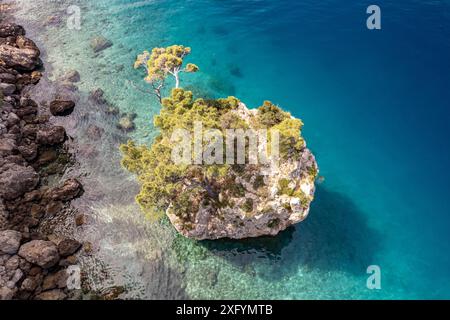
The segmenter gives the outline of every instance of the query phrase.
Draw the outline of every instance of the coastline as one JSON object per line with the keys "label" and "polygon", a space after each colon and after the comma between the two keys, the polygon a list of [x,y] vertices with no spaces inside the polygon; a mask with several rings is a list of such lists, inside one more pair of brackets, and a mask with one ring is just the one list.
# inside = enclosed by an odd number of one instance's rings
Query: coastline
{"label": "coastline", "polygon": [[[78,253],[82,246],[85,253],[89,251],[87,243],[83,244],[75,239],[72,229],[78,224],[80,219],[69,203],[83,194],[83,187],[77,179],[65,174],[72,164],[71,143],[64,127],[56,124],[52,119],[56,112],[51,106],[55,106],[63,101],[60,96],[49,104],[37,104],[30,92],[41,81],[47,86],[45,90],[55,90],[46,80],[42,80],[45,68],[40,57],[41,51],[32,40],[26,37],[26,30],[14,23],[14,17],[2,7],[1,34],[2,76],[1,87],[2,93],[1,120],[1,145],[0,178],[2,185],[0,212],[1,219],[0,232],[0,262],[1,268],[0,299],[31,299],[54,300],[79,297],[81,291],[70,286],[69,280],[70,276],[81,277],[78,267]],[[72,105],[73,101],[66,98],[65,102]]]}

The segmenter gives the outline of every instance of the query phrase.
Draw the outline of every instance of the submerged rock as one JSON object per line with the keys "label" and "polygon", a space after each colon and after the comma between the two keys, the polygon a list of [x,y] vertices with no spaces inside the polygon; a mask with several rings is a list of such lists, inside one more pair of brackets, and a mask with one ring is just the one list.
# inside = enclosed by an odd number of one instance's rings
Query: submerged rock
{"label": "submerged rock", "polygon": [[106,49],[112,46],[113,44],[111,41],[102,36],[98,36],[91,39],[91,44],[90,42],[91,47],[95,53],[97,53]]}
{"label": "submerged rock", "polygon": [[79,181],[75,179],[69,179],[60,187],[58,187],[51,190],[48,193],[45,197],[54,201],[61,201],[66,202],[74,199],[82,195],[83,191],[83,187]]}
{"label": "submerged rock", "polygon": [[53,116],[66,116],[70,115],[73,111],[75,107],[75,103],[73,101],[69,100],[55,100],[50,103],[50,112],[51,112]]}
{"label": "submerged rock", "polygon": [[67,238],[68,239],[64,239],[58,243],[58,249],[60,256],[65,257],[71,256],[72,255],[80,249],[82,244],[76,240]]}
{"label": "submerged rock", "polygon": [[55,145],[60,144],[64,142],[66,137],[66,132],[64,128],[65,127],[58,126],[54,126],[52,127],[44,128],[38,131],[37,134],[37,139],[38,143],[45,145]]}
{"label": "submerged rock", "polygon": [[76,70],[69,70],[71,71],[67,71],[61,78],[62,81],[65,82],[75,83],[80,81],[81,79],[79,72]]}
{"label": "submerged rock", "polygon": [[133,131],[135,128],[133,117],[129,116],[130,115],[126,115],[122,117],[121,117],[118,122],[117,127],[123,131],[128,132]]}

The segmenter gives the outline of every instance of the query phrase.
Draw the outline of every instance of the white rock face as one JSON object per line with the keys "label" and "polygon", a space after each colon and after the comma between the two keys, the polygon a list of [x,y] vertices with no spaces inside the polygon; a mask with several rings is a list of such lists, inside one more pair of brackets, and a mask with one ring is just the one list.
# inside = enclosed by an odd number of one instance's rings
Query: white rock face
{"label": "white rock face", "polygon": [[[223,207],[218,210],[210,205],[206,206],[201,205],[195,217],[195,222],[188,225],[173,212],[170,206],[166,213],[172,223],[181,234],[187,237],[199,240],[224,238],[239,239],[270,235],[274,236],[294,224],[301,222],[308,216],[311,203],[314,197],[315,187],[314,183],[318,172],[318,168],[315,158],[309,149],[305,147],[296,158],[298,160],[290,159],[279,164],[265,165],[253,170],[250,175],[236,176],[235,184],[243,187],[243,195],[236,197],[228,197],[228,206]],[[237,111],[242,118],[247,120],[254,111],[248,109],[242,104]],[[286,184],[284,190],[280,190],[280,185]],[[255,183],[256,179],[260,179],[260,183]]]}

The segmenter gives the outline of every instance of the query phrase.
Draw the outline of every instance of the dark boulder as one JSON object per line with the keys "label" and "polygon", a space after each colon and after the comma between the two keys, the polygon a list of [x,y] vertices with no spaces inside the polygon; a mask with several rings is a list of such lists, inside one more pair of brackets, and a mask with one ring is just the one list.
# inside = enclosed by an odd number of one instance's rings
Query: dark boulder
{"label": "dark boulder", "polygon": [[21,49],[5,44],[0,44],[0,59],[3,60],[4,64],[8,67],[19,69],[27,71],[31,71],[41,64],[39,58],[40,52],[34,49],[28,48]]}
{"label": "dark boulder", "polygon": [[55,100],[50,103],[50,111],[53,116],[66,116],[70,115],[73,111],[75,107],[75,103],[73,101],[69,100]]}
{"label": "dark boulder", "polygon": [[64,239],[58,243],[58,249],[60,256],[65,257],[72,255],[76,252],[81,248],[81,243],[73,239],[72,239],[66,238],[68,239]]}
{"label": "dark boulder", "polygon": [[0,174],[0,185],[2,186],[0,190],[0,196],[8,200],[12,200],[17,198],[28,192],[32,191],[36,187],[39,182],[39,176],[33,168],[29,166],[27,167],[13,163],[8,165],[8,168]]}
{"label": "dark boulder", "polygon": [[58,126],[52,126],[54,127],[50,127],[42,129],[37,132],[37,142],[43,145],[55,145],[60,144],[64,142],[66,137],[66,133],[64,127]]}
{"label": "dark boulder", "polygon": [[25,35],[25,31],[23,27],[15,24],[9,23],[7,24],[1,24],[0,27],[0,37],[2,38],[11,37],[9,36],[15,37],[21,35]]}
{"label": "dark boulder", "polygon": [[67,179],[61,187],[57,187],[51,190],[47,193],[46,198],[50,199],[54,201],[69,201],[81,196],[83,192],[83,188],[81,184],[78,180],[74,179]]}
{"label": "dark boulder", "polygon": [[59,259],[59,254],[56,246],[53,242],[40,240],[34,240],[22,245],[19,251],[19,256],[20,256],[29,262],[37,265],[43,268],[50,268],[54,266],[58,263]]}

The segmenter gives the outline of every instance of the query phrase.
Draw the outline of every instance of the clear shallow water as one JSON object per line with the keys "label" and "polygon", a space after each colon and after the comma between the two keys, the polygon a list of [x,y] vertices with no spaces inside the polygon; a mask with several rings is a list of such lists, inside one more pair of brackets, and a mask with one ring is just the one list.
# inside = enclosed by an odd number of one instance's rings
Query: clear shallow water
{"label": "clear shallow water", "polygon": [[[84,129],[93,120],[103,125],[109,136],[97,160],[83,162],[82,169],[93,193],[100,188],[106,196],[88,198],[80,206],[92,211],[95,218],[85,234],[98,244],[99,255],[115,275],[115,281],[131,288],[130,297],[163,298],[290,298],[295,299],[450,298],[450,222],[448,173],[450,117],[450,4],[445,1],[378,1],[382,11],[382,31],[370,31],[365,28],[367,2],[359,1],[344,4],[340,1],[177,1],[50,1],[21,1],[20,16],[38,29],[51,14],[63,16],[68,4],[79,4],[82,10],[82,27],[80,31],[68,30],[65,25],[49,27],[37,36],[46,49],[46,61],[52,64],[55,78],[64,69],[76,68],[82,75],[81,91],[85,93],[95,87],[102,87],[110,100],[124,111],[136,111],[138,128],[132,137],[148,143],[154,134],[150,119],[159,108],[155,101],[135,89],[128,81],[144,86],[141,75],[130,67],[136,55],[145,49],[177,43],[193,47],[189,60],[201,66],[201,73],[183,78],[183,86],[194,90],[198,96],[237,96],[250,107],[257,107],[265,100],[271,100],[305,121],[304,134],[319,163],[325,182],[319,185],[317,196],[307,221],[273,239],[195,243],[177,236],[169,226],[147,222],[133,203],[134,180],[119,168],[114,129],[114,122],[95,113],[80,126],[73,125],[73,134],[84,142]],[[366,267],[372,264],[380,265],[382,272],[382,290],[374,292],[366,288]],[[89,38],[100,34],[112,40],[115,45],[95,57],[89,47]]]}

